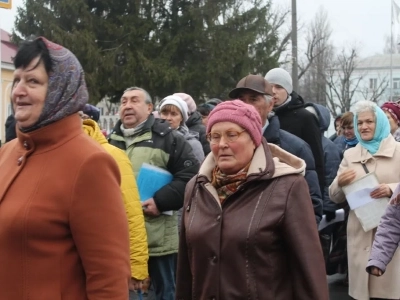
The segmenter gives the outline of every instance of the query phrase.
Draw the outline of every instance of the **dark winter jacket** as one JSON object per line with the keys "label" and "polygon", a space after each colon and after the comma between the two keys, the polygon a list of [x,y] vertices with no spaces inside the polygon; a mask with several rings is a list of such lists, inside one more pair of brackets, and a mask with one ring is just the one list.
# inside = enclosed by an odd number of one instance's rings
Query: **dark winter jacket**
{"label": "dark winter jacket", "polygon": [[353,145],[349,145],[345,142],[345,138],[342,134],[341,136],[338,136],[333,142],[336,146],[339,151],[340,155],[340,158],[343,159],[343,155],[345,151],[349,149],[353,148],[358,144]]}
{"label": "dark winter jacket", "polygon": [[188,183],[185,193],[185,200],[178,258],[176,300],[203,300],[207,299],[224,300],[249,299],[272,300],[307,300],[312,299],[325,300],[329,299],[322,253],[306,183],[300,173],[305,170],[304,161],[273,145],[264,141],[255,151],[249,167],[248,176],[238,190],[231,195],[221,204],[216,190],[210,183],[215,162],[213,156],[209,155],[202,165],[198,175]]}
{"label": "dark winter jacket", "polygon": [[304,108],[305,103],[301,96],[294,92],[292,92],[290,102],[282,106],[275,109],[275,113],[279,118],[282,129],[291,133],[305,141],[310,146],[314,157],[319,184],[321,188],[321,192],[323,193],[324,183],[325,185],[324,166],[324,156],[319,125],[312,113],[308,111]]}
{"label": "dark winter jacket", "polygon": [[[183,204],[184,192],[187,182],[198,172],[199,166],[198,160],[194,156],[192,148],[181,134],[173,130],[165,120],[156,119],[151,114],[145,123],[142,131],[134,140],[132,144],[127,148],[121,129],[121,121],[119,120],[109,138],[109,143],[121,149],[125,150],[131,161],[136,177],[143,163],[148,163],[169,171],[173,176],[172,182],[158,190],[155,194],[153,198],[159,211],[179,210]],[[145,216],[146,226],[150,256],[158,256],[176,253],[178,249],[178,239],[177,216],[175,212],[173,216],[162,214],[157,217],[153,217]]]}
{"label": "dark winter jacket", "polygon": [[290,133],[280,129],[280,125],[278,117],[274,116],[269,119],[269,124],[263,135],[266,138],[267,142],[280,146],[284,150],[302,159],[306,162],[306,167],[305,178],[307,182],[316,220],[318,224],[321,219],[323,211],[321,192],[315,167],[314,159],[309,145],[301,139]]}
{"label": "dark winter jacket", "polygon": [[8,117],[5,124],[5,129],[6,133],[5,140],[6,143],[16,138],[16,121],[13,114],[12,116],[12,114],[8,116]]}
{"label": "dark winter jacket", "polygon": [[206,157],[211,151],[209,143],[207,140],[206,135],[206,127],[202,124],[202,120],[201,115],[199,112],[195,111],[190,116],[186,122],[186,124],[190,131],[198,132],[199,134],[199,139],[203,147],[204,153]]}
{"label": "dark winter jacket", "polygon": [[323,135],[328,128],[330,124],[330,114],[329,110],[325,107],[321,105],[312,103],[309,103],[305,106],[312,106],[318,114],[318,119],[320,127],[322,138],[322,143],[324,152],[325,174],[325,183],[323,197],[323,208],[324,212],[332,212],[336,211],[337,207],[336,203],[331,201],[329,195],[329,187],[335,178],[337,174],[338,169],[341,162],[341,154],[339,150],[331,140]]}

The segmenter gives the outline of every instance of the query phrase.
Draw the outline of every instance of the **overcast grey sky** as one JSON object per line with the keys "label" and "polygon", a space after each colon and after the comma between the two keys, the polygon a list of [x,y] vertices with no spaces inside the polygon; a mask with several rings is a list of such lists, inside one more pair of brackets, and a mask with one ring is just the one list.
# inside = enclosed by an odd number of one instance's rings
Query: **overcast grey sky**
{"label": "overcast grey sky", "polygon": [[[384,47],[384,37],[390,35],[390,30],[391,0],[297,0],[298,21],[304,25],[310,21],[321,6],[327,10],[329,19],[333,32],[332,37],[335,44],[339,49],[345,45],[350,45],[357,43],[361,52],[361,56],[367,56],[382,52]],[[13,10],[0,9],[0,25],[2,29],[9,31],[12,29],[17,7],[23,5],[23,0],[13,0]],[[291,0],[273,0],[273,3],[287,8],[290,7]],[[301,31],[298,38],[304,38]],[[396,0],[399,4],[400,0]]]}

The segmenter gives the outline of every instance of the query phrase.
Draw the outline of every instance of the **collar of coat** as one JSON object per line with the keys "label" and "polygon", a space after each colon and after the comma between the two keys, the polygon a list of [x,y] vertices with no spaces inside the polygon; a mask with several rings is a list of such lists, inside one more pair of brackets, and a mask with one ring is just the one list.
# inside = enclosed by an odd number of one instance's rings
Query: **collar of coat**
{"label": "collar of coat", "polygon": [[[295,156],[275,145],[267,143],[265,139],[263,138],[262,142],[256,149],[252,158],[248,172],[246,181],[248,181],[260,178],[265,180],[266,179],[275,178],[291,174],[300,174],[304,175],[306,167],[305,161]],[[204,161],[199,171],[199,175],[198,178],[200,182],[201,178],[210,182],[212,179],[212,171],[216,164],[213,154],[211,152]]]}
{"label": "collar of coat", "polygon": [[363,148],[359,142],[356,146],[345,151],[345,154],[350,162],[356,163],[357,162],[365,162],[374,157],[393,157],[396,147],[397,143],[391,134],[387,138],[383,139],[381,143],[378,151],[373,155],[367,151],[364,147]]}
{"label": "collar of coat", "polygon": [[[159,135],[164,136],[168,133],[172,131],[173,131],[169,124],[166,120],[158,119],[156,119],[151,113],[148,118],[145,122],[143,126],[142,133],[152,131],[158,134]],[[120,141],[125,141],[120,127],[123,121],[119,120],[118,121],[110,135],[110,139],[112,139]]]}
{"label": "collar of coat", "polygon": [[35,152],[35,154],[46,152],[53,149],[57,148],[63,144],[67,141],[82,133],[82,122],[80,117],[77,113],[66,117],[58,121],[48,125],[36,130],[26,133],[24,133],[17,129],[17,138],[15,142],[20,145],[20,148],[28,150],[28,154]]}

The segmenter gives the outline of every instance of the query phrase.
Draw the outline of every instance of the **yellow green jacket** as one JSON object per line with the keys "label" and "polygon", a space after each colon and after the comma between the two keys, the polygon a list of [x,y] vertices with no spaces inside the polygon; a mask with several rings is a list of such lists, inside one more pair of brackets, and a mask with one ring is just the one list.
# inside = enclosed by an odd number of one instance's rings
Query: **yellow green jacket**
{"label": "yellow green jacket", "polygon": [[140,202],[139,194],[131,163],[125,152],[114,146],[110,145],[101,131],[97,123],[91,119],[83,120],[83,128],[86,133],[100,144],[115,160],[119,167],[121,175],[121,190],[125,207],[128,220],[130,237],[130,250],[131,272],[133,278],[140,280],[142,280],[148,277],[148,268],[147,264],[148,260],[148,249],[147,238],[144,219],[142,208]]}

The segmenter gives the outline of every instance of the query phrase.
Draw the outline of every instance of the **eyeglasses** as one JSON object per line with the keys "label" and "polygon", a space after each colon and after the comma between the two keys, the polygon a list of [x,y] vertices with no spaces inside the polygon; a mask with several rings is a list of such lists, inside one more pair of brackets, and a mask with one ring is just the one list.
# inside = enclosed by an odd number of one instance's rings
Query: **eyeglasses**
{"label": "eyeglasses", "polygon": [[246,130],[240,131],[242,132],[234,131],[230,130],[223,133],[222,134],[218,132],[208,133],[207,136],[207,140],[212,144],[217,144],[221,141],[221,137],[224,137],[224,140],[228,143],[234,142],[238,139],[240,135],[246,131]]}

